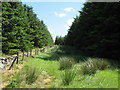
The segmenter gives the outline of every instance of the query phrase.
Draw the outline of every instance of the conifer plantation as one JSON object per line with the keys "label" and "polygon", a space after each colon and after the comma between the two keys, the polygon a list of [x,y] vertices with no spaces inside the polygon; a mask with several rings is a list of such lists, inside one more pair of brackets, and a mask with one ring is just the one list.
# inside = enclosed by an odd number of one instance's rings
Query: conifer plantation
{"label": "conifer plantation", "polygon": [[26,6],[28,5],[23,5],[22,2],[3,2],[2,5],[2,52],[6,54],[13,54],[19,51],[30,51],[31,49],[45,47],[43,46],[48,46],[53,45],[53,40],[46,26],[43,21],[38,19],[36,14],[33,11],[32,7]]}
{"label": "conifer plantation", "polygon": [[[35,3],[27,2],[25,5],[21,2],[2,2],[2,13],[0,13],[2,20],[2,35],[0,34],[2,38],[2,53],[3,53],[0,57],[0,90],[14,90],[11,88],[20,89],[18,90],[25,89],[29,89],[33,88],[44,89],[62,89],[69,90],[69,88],[76,89],[95,90],[101,89],[120,90],[120,59],[119,55],[120,51],[119,49],[120,45],[120,14],[119,16],[120,3],[116,2],[85,2],[83,7],[80,12],[78,10],[79,15],[75,17],[73,22],[73,19],[72,14],[75,14],[77,11],[76,7],[81,7],[83,3],[82,4],[70,2],[72,3],[61,2],[59,6],[57,2],[50,2],[46,3],[40,2]],[[38,10],[40,7],[38,15],[39,15],[41,9],[42,11],[41,15],[45,14],[47,16],[43,16],[49,25],[53,26],[54,28],[49,26],[52,30],[55,29],[56,31],[52,33],[54,38],[54,34],[58,35],[54,43],[50,33],[47,28],[47,27],[43,21],[38,19],[37,14],[34,13],[33,8],[27,5],[31,5]],[[63,35],[59,36],[63,30],[65,29],[64,23],[69,24],[68,22],[71,22],[71,26],[69,27],[67,35],[63,36]],[[59,7],[62,8],[63,8],[63,13],[57,11]],[[70,4],[72,8],[66,7]],[[72,19],[68,19],[70,15]],[[61,30],[59,32],[56,30]],[[63,29],[60,27],[64,27]],[[75,5],[75,7],[72,6]]]}
{"label": "conifer plantation", "polygon": [[120,16],[118,11],[120,8],[120,3],[116,2],[96,2],[89,2],[85,3],[83,8],[82,11],[79,11],[80,15],[76,17],[68,32],[68,34],[66,40],[66,45],[70,45],[75,47],[82,51],[83,52],[87,55],[89,56],[100,57],[108,58],[113,59],[119,59],[119,55],[120,51],[119,52],[120,40],[119,38],[120,34],[120,30],[119,32],[120,26]]}

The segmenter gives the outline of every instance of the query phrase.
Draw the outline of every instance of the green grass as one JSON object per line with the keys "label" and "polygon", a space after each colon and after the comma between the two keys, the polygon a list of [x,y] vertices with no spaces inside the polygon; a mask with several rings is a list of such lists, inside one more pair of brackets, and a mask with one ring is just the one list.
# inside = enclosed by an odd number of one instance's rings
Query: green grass
{"label": "green grass", "polygon": [[71,67],[75,64],[75,60],[73,58],[67,57],[61,57],[59,60],[59,69],[62,70],[68,69],[73,68]]}
{"label": "green grass", "polygon": [[[47,53],[39,53],[41,54],[34,57],[36,58],[33,58],[29,57],[27,62],[22,70],[17,74],[16,75],[15,77],[20,84],[19,83],[19,87],[23,87],[27,88],[33,86],[31,87],[35,87],[39,88],[46,85],[44,85],[44,82],[43,82],[40,87],[40,85],[37,86],[37,83],[39,83],[35,81],[41,81],[41,82],[45,79],[51,77],[53,77],[50,79],[54,82],[52,83],[51,81],[52,86],[57,79],[58,78],[60,78],[60,75],[62,71],[58,70],[59,66],[59,62],[58,61],[50,60],[44,60],[40,58],[48,58],[51,56],[48,54],[49,50]],[[38,80],[30,80],[35,76],[34,73],[31,72],[32,68],[35,68],[33,67],[37,68],[37,72],[35,69],[35,73],[39,73],[39,75],[37,79]],[[27,70],[27,72],[25,67],[32,67],[30,68],[31,70]],[[27,73],[28,75],[29,78],[26,77]],[[34,72],[34,70],[32,71]],[[32,74],[34,75],[31,75]],[[30,84],[32,85],[29,85]]]}
{"label": "green grass", "polygon": [[76,74],[74,74],[76,73],[71,70],[65,70],[63,74],[61,75],[62,79],[63,86],[64,85],[69,85],[74,79]]}
{"label": "green grass", "polygon": [[76,77],[72,84],[67,87],[72,88],[118,88],[118,75],[117,71],[107,70],[103,71],[97,71],[95,75],[90,75],[92,76],[87,75],[83,76],[85,75],[80,75],[76,76]]}
{"label": "green grass", "polygon": [[[41,53],[33,58],[31,57],[29,57],[24,67],[28,66],[29,67],[34,68],[34,67],[38,69],[33,73],[32,73],[33,75],[31,76],[29,69],[28,72],[21,74],[22,78],[21,76],[19,87],[24,88],[59,88],[118,88],[118,71],[115,69],[106,69],[100,70],[102,69],[97,69],[95,73],[91,75],[87,74],[84,75],[79,72],[80,68],[81,70],[82,63],[86,62],[88,58],[88,57],[83,56],[83,57],[79,55],[73,54],[71,50],[70,54],[64,52],[64,51],[59,50],[59,48],[58,46],[51,49],[48,49],[47,52],[43,53]],[[69,57],[75,58],[73,59],[80,62],[78,63],[77,63],[72,67],[68,70],[60,70],[59,67],[59,59],[64,56]],[[38,76],[33,81],[30,85],[26,82],[24,78],[25,78],[25,74],[30,74],[30,76],[28,77],[32,78],[34,77],[34,73],[37,73]],[[94,63],[96,63],[104,68],[103,64],[104,65],[106,66],[106,63],[102,64],[101,66],[101,64],[97,62]],[[15,77],[17,81],[19,79],[16,73]],[[25,68],[23,68],[18,74],[18,76],[20,72],[25,71]],[[91,58],[91,59],[95,59],[96,58]],[[96,61],[98,59],[94,60]],[[57,50],[57,54],[56,52]],[[60,53],[58,52],[60,51]]]}
{"label": "green grass", "polygon": [[31,66],[33,67],[29,66],[25,66],[21,72],[19,72],[16,76],[18,84],[19,83],[21,83],[22,79],[23,81],[24,79],[27,84],[31,84],[36,81],[38,77],[41,72],[42,71],[38,68],[36,67]]}
{"label": "green grass", "polygon": [[92,75],[90,74],[95,74],[97,70],[105,70],[110,68],[110,64],[107,60],[98,58],[88,58],[87,60],[81,63],[79,63],[79,65],[78,72],[79,72],[84,75],[87,74]]}

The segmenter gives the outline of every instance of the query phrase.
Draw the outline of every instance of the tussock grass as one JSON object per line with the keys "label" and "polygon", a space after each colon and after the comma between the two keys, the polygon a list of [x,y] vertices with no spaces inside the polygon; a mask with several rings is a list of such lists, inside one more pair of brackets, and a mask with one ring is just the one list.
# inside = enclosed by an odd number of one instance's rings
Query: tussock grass
{"label": "tussock grass", "polygon": [[27,85],[28,84],[31,84],[36,81],[41,71],[39,71],[41,70],[35,67],[30,66],[26,66],[22,69],[23,70],[16,75],[17,81],[18,83],[22,83],[20,82],[25,81]]}
{"label": "tussock grass", "polygon": [[26,79],[26,83],[28,84],[32,84],[36,79],[37,81],[37,79],[39,75],[39,71],[41,70],[38,70],[38,69],[34,67],[35,68],[31,67],[27,66],[29,67],[26,67],[26,74],[27,72]]}
{"label": "tussock grass", "polygon": [[62,79],[63,86],[64,85],[69,85],[70,83],[70,81],[71,83],[73,79],[74,81],[75,76],[75,72],[71,70],[65,70],[63,74],[61,75]]}
{"label": "tussock grass", "polygon": [[98,71],[93,75],[77,75],[70,85],[65,87],[68,88],[118,88],[118,72],[116,71],[109,70],[106,70],[102,71]]}
{"label": "tussock grass", "polygon": [[68,69],[73,68],[71,67],[75,64],[75,60],[73,58],[69,57],[61,57],[59,60],[59,69],[61,70]]}
{"label": "tussock grass", "polygon": [[[111,70],[110,67],[111,66],[107,60],[98,58],[89,58],[81,55],[73,54],[71,49],[71,54],[66,54],[67,50],[65,51],[58,50],[60,49],[58,46],[44,53],[41,53],[33,58],[29,58],[26,63],[25,66],[15,77],[18,83],[19,82],[20,82],[19,86],[23,88],[45,88],[118,88],[118,71],[116,70]],[[75,60],[79,61],[79,63],[73,63]],[[60,54],[54,53],[56,52],[56,51],[62,53]],[[48,83],[44,83],[48,80],[51,81]],[[32,77],[36,77],[32,80],[31,79]],[[31,74],[27,76],[28,73],[32,73]],[[26,78],[28,78],[28,81],[26,81]],[[30,72],[32,67],[32,72]],[[54,56],[57,55],[57,58]],[[61,61],[61,65],[60,67],[60,63]],[[70,50],[70,49],[71,48],[67,49]],[[36,69],[33,68],[35,67]],[[36,76],[39,75],[38,77]],[[61,70],[60,68],[61,66]],[[57,59],[59,60],[56,60]],[[72,61],[73,59],[73,62]]]}
{"label": "tussock grass", "polygon": [[90,74],[88,75],[95,74],[97,70],[104,70],[110,68],[110,64],[107,60],[98,58],[87,58],[89,59],[84,62],[80,64],[80,71],[83,75]]}

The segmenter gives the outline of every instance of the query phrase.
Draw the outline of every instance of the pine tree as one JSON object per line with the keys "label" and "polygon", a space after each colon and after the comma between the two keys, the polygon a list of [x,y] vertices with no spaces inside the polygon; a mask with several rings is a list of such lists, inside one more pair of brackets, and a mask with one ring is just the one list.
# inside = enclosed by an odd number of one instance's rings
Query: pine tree
{"label": "pine tree", "polygon": [[119,40],[120,32],[117,30],[119,30],[120,22],[119,23],[120,16],[118,12],[118,10],[120,7],[120,3],[112,2],[101,2],[103,3],[95,2],[89,2],[85,3],[83,8],[81,12],[80,10],[80,16],[76,17],[68,32],[67,38],[66,40],[66,44],[74,46],[78,48],[88,55],[93,56],[104,57],[118,59],[119,57],[118,52],[119,54],[119,50],[118,49],[120,44]]}
{"label": "pine tree", "polygon": [[38,16],[34,13],[32,8],[26,5],[24,5],[20,2],[3,2],[2,5],[2,16],[3,20],[2,25],[2,41],[3,39],[2,46],[2,52],[6,54],[13,54],[19,52],[17,51],[27,52],[33,49],[34,48],[40,48],[46,46],[54,44],[51,36],[45,24],[36,17]]}

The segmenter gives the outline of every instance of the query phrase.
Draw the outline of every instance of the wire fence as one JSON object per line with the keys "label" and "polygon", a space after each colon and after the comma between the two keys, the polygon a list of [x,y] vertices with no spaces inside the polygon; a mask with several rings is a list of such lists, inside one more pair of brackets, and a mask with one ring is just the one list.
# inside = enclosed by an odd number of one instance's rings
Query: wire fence
{"label": "wire fence", "polygon": [[24,52],[21,54],[18,52],[17,54],[10,57],[0,57],[0,74],[4,73],[4,69],[5,70],[7,66],[9,66],[8,70],[12,70],[11,69],[14,65],[16,61],[16,64],[18,64],[20,59],[18,58],[21,57],[22,57],[22,62],[25,56],[27,57],[31,56],[32,58],[34,55],[38,55],[40,53],[46,52],[47,49],[50,48],[54,47],[54,45],[52,46],[48,46],[43,48],[37,49],[33,50],[35,51],[31,50],[30,52]]}

